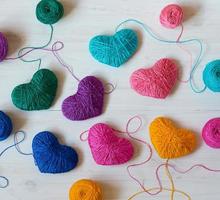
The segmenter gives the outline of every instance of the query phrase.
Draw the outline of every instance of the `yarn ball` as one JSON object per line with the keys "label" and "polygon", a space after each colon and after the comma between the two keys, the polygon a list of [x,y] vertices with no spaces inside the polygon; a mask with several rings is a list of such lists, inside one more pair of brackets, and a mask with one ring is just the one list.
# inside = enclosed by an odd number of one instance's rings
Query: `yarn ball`
{"label": "yarn ball", "polygon": [[9,116],[4,113],[5,112],[0,111],[0,141],[2,141],[8,138],[12,131],[13,127],[12,122]]}
{"label": "yarn ball", "polygon": [[32,142],[33,157],[34,157],[36,165],[37,165],[41,173],[62,173],[67,172],[75,168],[78,162],[78,156],[76,151],[71,147],[64,145],[59,144],[58,140],[54,134],[50,132],[46,131],[37,134],[34,138]]}
{"label": "yarn ball", "polygon": [[214,119],[210,119],[205,125],[202,130],[202,137],[206,144],[211,147],[214,148],[220,148],[220,118],[212,118]]}
{"label": "yarn ball", "polygon": [[6,38],[3,34],[3,33],[0,32],[0,62],[1,62],[6,58],[8,51],[8,42]]}
{"label": "yarn ball", "polygon": [[53,24],[59,21],[62,17],[64,13],[64,8],[62,4],[59,1],[55,0],[41,0],[38,4],[36,8],[36,16],[39,21],[45,24]]}
{"label": "yarn ball", "polygon": [[77,93],[73,95],[68,97],[63,101],[62,106],[62,111],[64,116],[69,119],[75,121],[80,120],[84,120],[98,116],[102,114],[104,99],[104,87],[101,81],[95,77],[93,76],[87,76],[81,80],[78,86],[78,88]]}
{"label": "yarn ball", "polygon": [[203,80],[205,84],[211,91],[216,92],[220,92],[220,60],[215,60],[213,61],[208,63],[205,68],[203,72]]}
{"label": "yarn ball", "polygon": [[182,24],[183,18],[183,12],[182,8],[178,5],[174,4],[169,4],[171,5],[168,5],[164,8],[162,10],[160,16],[160,22],[164,27],[173,29],[174,28],[175,28]]}
{"label": "yarn ball", "polygon": [[98,61],[113,67],[118,67],[128,61],[131,56],[135,53],[138,47],[138,37],[135,31],[134,31],[130,29],[122,29],[114,34],[113,36],[101,35],[99,35],[95,37],[90,40],[89,49],[90,52],[93,57]]}
{"label": "yarn ball", "polygon": [[18,86],[16,86],[12,92],[11,96],[13,104],[18,108],[22,110],[28,110],[26,111],[37,110],[41,110],[50,108],[56,95],[57,87],[58,83],[56,75],[51,71],[47,69],[40,69],[34,74],[32,79],[30,83],[22,84]]}
{"label": "yarn ball", "polygon": [[88,141],[91,151],[93,157],[96,163],[100,165],[116,165],[123,164],[127,162],[132,158],[134,153],[134,149],[130,141],[124,138],[118,137],[113,129],[106,124],[100,123],[93,125],[89,130]]}
{"label": "yarn ball", "polygon": [[193,152],[195,149],[197,145],[196,136],[192,131],[182,128],[178,128],[173,121],[167,118],[163,117],[159,117],[154,120],[151,123],[149,128],[151,141],[154,147],[161,158],[163,158],[168,159],[181,157],[189,154]]}
{"label": "yarn ball", "polygon": [[101,189],[99,185],[95,182],[91,180],[86,179],[82,179],[74,183],[70,189],[69,194],[69,200],[103,200],[103,197]]}
{"label": "yarn ball", "polygon": [[130,78],[130,84],[132,89],[136,91],[139,95],[163,99],[167,97],[172,91],[177,81],[179,73],[179,71],[176,65],[172,60],[165,58],[158,60],[151,68],[142,68],[137,70],[133,72]]}

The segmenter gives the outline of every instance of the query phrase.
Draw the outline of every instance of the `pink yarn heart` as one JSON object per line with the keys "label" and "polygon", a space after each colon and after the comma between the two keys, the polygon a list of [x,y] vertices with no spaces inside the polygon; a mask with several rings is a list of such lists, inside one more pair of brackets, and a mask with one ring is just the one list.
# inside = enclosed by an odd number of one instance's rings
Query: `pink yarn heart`
{"label": "pink yarn heart", "polygon": [[117,137],[115,132],[112,128],[107,125],[102,123],[98,123],[91,127],[89,131],[88,141],[94,159],[97,164],[102,165],[117,165],[125,163],[131,159],[133,155],[134,151],[133,147],[130,141],[124,138]]}
{"label": "pink yarn heart", "polygon": [[154,66],[150,68],[146,69],[139,69],[132,73],[130,80],[131,87],[138,93],[141,95],[164,99],[165,98],[169,95],[176,83],[178,77],[179,71],[176,65],[170,59],[164,58],[156,62]]}

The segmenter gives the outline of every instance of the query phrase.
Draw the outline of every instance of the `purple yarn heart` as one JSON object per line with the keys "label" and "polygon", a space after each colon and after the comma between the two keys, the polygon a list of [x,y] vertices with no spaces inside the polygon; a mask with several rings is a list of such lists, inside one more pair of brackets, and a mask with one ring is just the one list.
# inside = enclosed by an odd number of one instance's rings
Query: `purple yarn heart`
{"label": "purple yarn heart", "polygon": [[6,58],[8,51],[8,43],[6,38],[3,34],[3,33],[0,32],[0,62],[4,60]]}
{"label": "purple yarn heart", "polygon": [[77,93],[73,95],[68,97],[63,101],[62,106],[62,111],[64,116],[69,119],[75,121],[84,120],[98,116],[103,113],[102,112],[103,105],[104,99],[104,88],[102,83],[100,80],[93,76],[88,76],[83,79],[79,82],[78,89]]}

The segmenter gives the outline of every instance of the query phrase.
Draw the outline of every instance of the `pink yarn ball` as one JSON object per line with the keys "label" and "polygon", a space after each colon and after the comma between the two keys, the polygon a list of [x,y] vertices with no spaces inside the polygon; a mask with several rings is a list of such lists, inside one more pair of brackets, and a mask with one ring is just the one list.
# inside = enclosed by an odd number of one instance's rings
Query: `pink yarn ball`
{"label": "pink yarn ball", "polygon": [[205,124],[204,128],[203,126],[202,135],[203,139],[207,145],[213,148],[220,148],[220,118],[214,118],[210,120]]}
{"label": "pink yarn ball", "polygon": [[162,9],[160,16],[160,22],[164,27],[168,28],[172,28],[172,29],[177,27],[182,23],[183,19],[183,12],[182,8],[178,5],[174,4],[171,4]]}
{"label": "pink yarn ball", "polygon": [[130,160],[133,156],[134,152],[133,146],[130,141],[124,138],[118,137],[116,131],[106,124],[100,123],[98,123],[91,127],[89,131],[88,140],[91,151],[91,152],[96,163],[100,165],[116,165],[123,164]]}

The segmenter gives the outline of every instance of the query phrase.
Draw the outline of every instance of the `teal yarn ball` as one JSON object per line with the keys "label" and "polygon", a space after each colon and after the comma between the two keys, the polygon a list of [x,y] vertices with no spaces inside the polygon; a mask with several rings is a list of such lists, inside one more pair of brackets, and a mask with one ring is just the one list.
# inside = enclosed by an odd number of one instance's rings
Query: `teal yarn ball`
{"label": "teal yarn ball", "polygon": [[58,81],[56,75],[51,71],[47,69],[39,69],[33,76],[32,80],[28,83],[23,84],[16,86],[12,92],[11,96],[13,104],[18,108],[22,110],[30,111],[35,110],[40,110],[47,109],[51,107],[53,102],[56,95],[57,88],[58,84]]}
{"label": "teal yarn ball", "polygon": [[206,65],[206,66],[203,72],[203,80],[207,88],[208,87],[211,91],[216,92],[220,92],[220,60],[215,60],[210,62]]}
{"label": "teal yarn ball", "polygon": [[2,141],[8,138],[12,131],[13,127],[12,122],[9,116],[3,112],[1,110],[0,112],[0,141]]}
{"label": "teal yarn ball", "polygon": [[138,37],[136,32],[130,29],[122,29],[114,34],[113,36],[104,35],[100,35],[96,36],[90,40],[89,46],[89,50],[92,56],[98,61],[104,64],[106,64],[113,67],[119,67],[130,59],[136,51],[138,47]]}
{"label": "teal yarn ball", "polygon": [[45,24],[50,24],[50,25],[55,23],[59,21],[62,17],[64,13],[64,9],[62,4],[56,0],[41,0],[38,4],[36,8],[36,16],[39,21]]}

